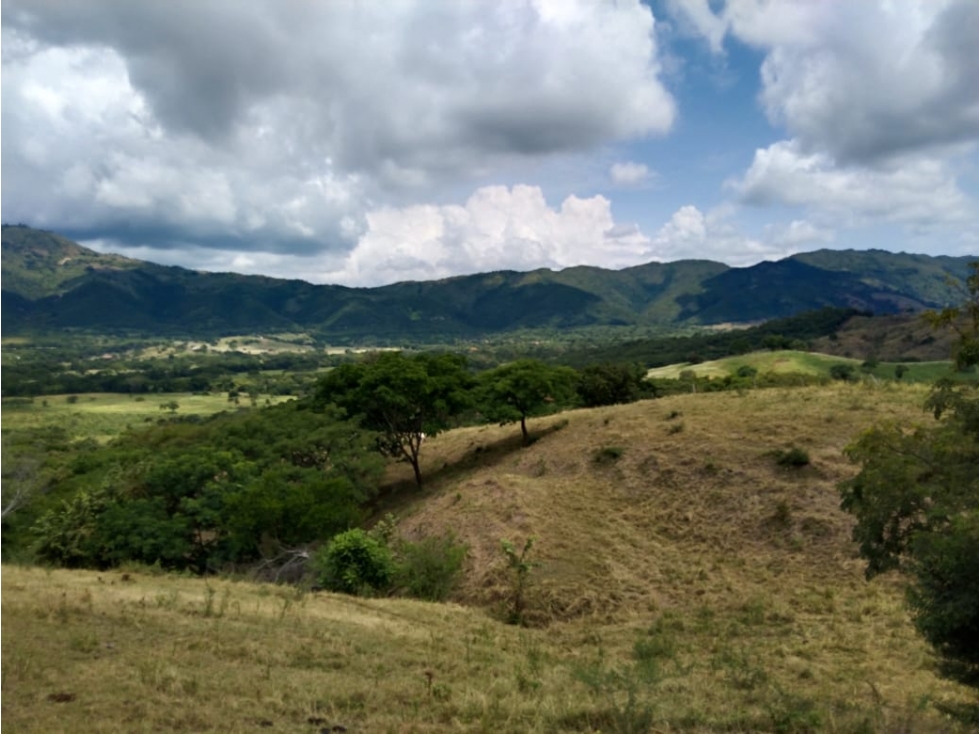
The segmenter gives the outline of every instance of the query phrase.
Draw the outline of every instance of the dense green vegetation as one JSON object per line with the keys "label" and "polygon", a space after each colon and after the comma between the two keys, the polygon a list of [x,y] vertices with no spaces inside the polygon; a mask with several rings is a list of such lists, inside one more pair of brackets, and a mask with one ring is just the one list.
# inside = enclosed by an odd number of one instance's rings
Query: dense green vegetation
{"label": "dense green vegetation", "polygon": [[[910,430],[898,424],[879,425],[863,434],[848,450],[848,455],[862,466],[857,476],[841,485],[843,508],[857,516],[854,537],[868,563],[868,578],[893,569],[901,569],[909,579],[908,597],[916,626],[942,657],[944,673],[979,689],[979,477],[979,383],[954,384],[943,379],[937,383],[928,401],[937,424]],[[954,357],[959,370],[979,365],[979,263],[973,263],[973,275],[967,280],[967,301],[960,307],[947,308],[931,318],[937,325],[955,328],[959,335]]]}
{"label": "dense green vegetation", "polygon": [[360,289],[250,276],[203,273],[98,254],[52,234],[23,226],[3,226],[3,330],[7,334],[69,329],[205,336],[258,331],[308,331],[334,343],[374,345],[475,338],[525,329],[600,327],[616,329],[640,326],[676,329],[680,326],[750,322],[789,316],[821,307],[853,307],[884,313],[895,313],[897,302],[913,310],[943,306],[952,297],[945,283],[947,277],[965,277],[967,258],[936,258],[876,252],[820,252],[740,269],[708,261],[653,263],[617,271],[588,267],[520,273],[508,271]]}
{"label": "dense green vegetation", "polygon": [[[293,547],[332,535],[362,521],[364,504],[376,494],[383,462],[372,452],[374,436],[343,420],[335,409],[316,410],[306,404],[294,402],[259,411],[220,415],[209,419],[175,419],[163,425],[128,435],[103,448],[91,443],[66,445],[63,432],[53,431],[11,437],[11,457],[15,466],[34,467],[38,484],[30,501],[4,517],[4,550],[8,553],[30,553],[37,559],[70,567],[108,567],[128,560],[202,572],[252,562],[286,547]],[[5,445],[5,474],[8,455]]]}

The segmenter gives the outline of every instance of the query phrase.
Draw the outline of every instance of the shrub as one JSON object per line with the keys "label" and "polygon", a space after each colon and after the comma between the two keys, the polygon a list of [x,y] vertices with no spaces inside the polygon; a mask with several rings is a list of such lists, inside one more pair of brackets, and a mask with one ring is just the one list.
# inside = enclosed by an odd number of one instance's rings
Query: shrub
{"label": "shrub", "polygon": [[388,547],[362,529],[356,528],[336,536],[314,556],[313,565],[322,586],[333,591],[357,595],[368,595],[388,590],[394,577],[395,565],[392,555]]}
{"label": "shrub", "polygon": [[444,601],[456,586],[467,552],[466,545],[455,543],[455,538],[451,534],[443,537],[427,537],[417,543],[405,542],[399,544],[398,553],[400,557],[396,572],[396,586],[408,596],[429,601]]}
{"label": "shrub", "polygon": [[787,467],[796,468],[802,467],[810,464],[811,460],[807,452],[802,449],[793,446],[787,450],[776,450],[773,454],[778,465]]}
{"label": "shrub", "polygon": [[593,454],[593,461],[597,464],[611,463],[617,461],[624,454],[624,448],[617,446],[607,446],[595,450]]}
{"label": "shrub", "polygon": [[830,376],[835,380],[846,381],[850,381],[854,379],[855,370],[853,364],[841,363],[831,365],[830,372]]}

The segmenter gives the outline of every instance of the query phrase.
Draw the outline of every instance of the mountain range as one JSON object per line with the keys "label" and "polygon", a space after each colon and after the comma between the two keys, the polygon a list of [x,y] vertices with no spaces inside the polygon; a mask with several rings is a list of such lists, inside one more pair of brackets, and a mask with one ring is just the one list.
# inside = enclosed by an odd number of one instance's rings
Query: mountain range
{"label": "mountain range", "polygon": [[706,260],[650,263],[617,271],[585,266],[556,271],[541,269],[529,272],[501,271],[420,282],[404,282],[373,288],[356,288],[229,273],[207,273],[95,252],[57,234],[20,225],[2,225],[2,327],[6,334],[72,328],[100,331],[120,330],[159,334],[207,335],[304,330],[339,342],[472,337],[527,328],[568,328],[590,326],[643,326],[670,329],[700,325],[752,323],[828,306],[847,307],[875,313],[897,313],[937,307],[961,300],[948,279],[964,280],[971,257],[931,256],[880,251],[822,250],[740,268]]}

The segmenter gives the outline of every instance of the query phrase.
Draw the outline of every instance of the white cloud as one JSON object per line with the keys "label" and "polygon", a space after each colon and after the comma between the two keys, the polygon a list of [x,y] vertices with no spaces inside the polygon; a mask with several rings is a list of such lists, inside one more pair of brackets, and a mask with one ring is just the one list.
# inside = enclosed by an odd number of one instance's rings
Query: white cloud
{"label": "white cloud", "polygon": [[628,161],[626,162],[618,162],[612,165],[609,171],[609,177],[614,185],[624,187],[635,187],[641,185],[649,179],[651,173],[648,167],[644,164]]}
{"label": "white cloud", "polygon": [[753,163],[742,179],[729,184],[743,202],[762,206],[780,204],[806,207],[816,214],[850,226],[856,226],[875,221],[897,222],[919,228],[969,221],[973,216],[968,199],[960,189],[947,165],[940,160],[925,156],[907,156],[894,160],[886,167],[839,166],[824,153],[804,153],[796,142],[783,141],[756,152]]}
{"label": "white cloud", "polygon": [[979,56],[976,52],[976,30],[979,26],[979,4],[972,0],[863,0],[859,2],[771,2],[767,0],[729,0],[716,16],[701,0],[691,3],[675,3],[670,7],[701,32],[715,50],[721,51],[721,29],[740,40],[763,49],[767,54],[761,69],[763,107],[771,122],[782,126],[808,152],[825,152],[841,163],[875,162],[892,155],[935,149],[979,139]]}
{"label": "white cloud", "polygon": [[530,270],[543,267],[555,269],[584,264],[615,268],[638,264],[646,255],[648,240],[635,225],[615,224],[609,201],[600,195],[585,199],[569,196],[556,208],[548,205],[539,187],[522,185],[512,187],[492,186],[476,190],[463,205],[422,205],[399,208],[387,206],[367,214],[368,229],[339,271],[320,272],[318,280],[370,285],[405,279],[426,279],[503,269]]}
{"label": "white cloud", "polygon": [[671,217],[650,239],[647,259],[668,261],[680,259],[706,259],[722,261],[735,266],[743,266],[786,254],[783,248],[745,235],[730,219],[734,211],[732,207],[722,206],[705,213],[692,205],[685,205],[676,211]]}
{"label": "white cloud", "polygon": [[368,228],[367,211],[486,178],[517,162],[591,151],[608,142],[666,133],[674,122],[675,103],[661,83],[651,11],[637,0],[609,4],[578,0],[510,0],[498,3],[463,3],[410,0],[394,3],[217,0],[121,3],[110,0],[11,0],[3,3],[3,210],[6,218],[66,230],[77,236],[105,236],[163,246],[190,241],[209,247],[265,252],[349,251]]}

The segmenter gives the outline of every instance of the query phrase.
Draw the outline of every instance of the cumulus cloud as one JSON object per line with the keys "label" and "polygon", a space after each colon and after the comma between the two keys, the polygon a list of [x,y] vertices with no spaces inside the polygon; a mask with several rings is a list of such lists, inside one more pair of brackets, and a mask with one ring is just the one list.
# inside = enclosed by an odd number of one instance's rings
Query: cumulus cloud
{"label": "cumulus cloud", "polygon": [[107,236],[164,247],[191,241],[203,246],[269,252],[349,251],[369,228],[367,212],[407,196],[420,197],[436,186],[458,185],[484,177],[515,161],[590,150],[607,142],[667,132],[675,116],[675,102],[660,82],[652,13],[637,0],[613,4],[519,0],[487,4],[407,0],[397,3],[246,2],[231,0],[119,3],[112,0],[11,0],[3,3],[3,209],[6,218],[62,229],[78,236]]}
{"label": "cumulus cloud", "polygon": [[889,166],[877,168],[838,165],[825,153],[804,153],[798,143],[783,141],[756,152],[753,163],[742,179],[731,182],[730,186],[743,202],[757,205],[784,204],[808,207],[816,213],[851,226],[882,220],[901,223],[919,228],[969,220],[972,216],[969,200],[956,183],[948,167],[943,161],[925,156],[907,156],[893,161]]}
{"label": "cumulus cloud", "polygon": [[905,0],[899,1],[773,3],[765,0],[729,0],[717,15],[701,2],[675,3],[671,6],[705,36],[714,50],[722,52],[722,31],[767,52],[761,71],[763,107],[771,122],[783,126],[806,150],[826,152],[841,163],[874,162],[889,156],[975,141],[979,136],[979,54],[975,53],[975,30],[979,25],[979,5],[972,0]]}
{"label": "cumulus cloud", "polygon": [[638,264],[647,254],[648,240],[635,225],[614,223],[609,200],[601,196],[586,198],[569,196],[557,207],[549,206],[540,187],[520,185],[512,187],[492,186],[477,189],[463,205],[384,207],[367,214],[368,229],[339,271],[319,274],[321,280],[336,279],[353,284],[374,284],[401,279],[427,279],[502,269],[530,270],[543,267],[555,269],[584,264],[615,268]]}
{"label": "cumulus cloud", "polygon": [[756,152],[751,166],[740,180],[729,184],[743,204],[804,206],[811,216],[851,226],[894,221],[918,232],[949,224],[976,223],[976,205],[958,184],[959,162],[974,153],[979,137],[979,55],[975,51],[975,29],[979,27],[979,4],[971,0],[912,0],[847,3],[841,2],[772,3],[761,0],[730,0],[715,14],[700,3],[672,5],[673,11],[684,15],[718,53],[724,52],[718,30],[763,50],[760,102],[769,121],[785,130],[789,137]]}
{"label": "cumulus cloud", "polygon": [[645,164],[629,161],[625,162],[618,162],[612,165],[609,171],[609,176],[613,184],[623,187],[635,187],[644,183],[650,178],[651,172]]}
{"label": "cumulus cloud", "polygon": [[781,257],[796,251],[776,243],[751,237],[742,232],[732,220],[735,209],[729,206],[720,206],[705,213],[693,205],[685,205],[678,209],[664,225],[648,240],[647,259],[670,261],[680,259],[709,259],[723,261],[736,266],[750,265],[766,259]]}

